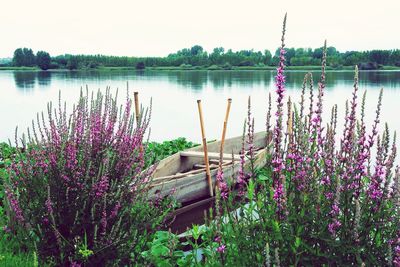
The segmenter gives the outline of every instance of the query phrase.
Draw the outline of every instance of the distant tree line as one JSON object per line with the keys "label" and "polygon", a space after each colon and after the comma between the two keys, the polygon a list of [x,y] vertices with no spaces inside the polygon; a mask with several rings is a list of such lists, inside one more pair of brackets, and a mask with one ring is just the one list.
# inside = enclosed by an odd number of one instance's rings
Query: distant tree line
{"label": "distant tree line", "polygon": [[[229,69],[233,66],[274,66],[278,63],[279,57],[279,49],[275,51],[273,56],[269,50],[260,51],[248,50],[233,51],[230,49],[226,51],[221,47],[214,48],[212,52],[208,53],[200,45],[196,45],[190,48],[185,48],[169,55],[165,57],[139,57],[92,55],[69,55],[69,54],[52,57],[46,51],[40,51],[34,54],[32,49],[24,48],[19,48],[15,50],[12,62],[13,66],[37,66],[44,70],[51,69],[92,69],[100,67],[134,67],[138,69],[143,69],[147,67],[206,67],[210,68],[215,67],[219,67],[225,69]],[[342,66],[351,66],[358,65],[363,69],[376,69],[383,65],[400,66],[400,49],[390,50],[352,51],[340,52],[334,47],[328,47],[327,52],[327,59],[328,65],[334,68],[339,68]],[[286,58],[288,66],[304,66],[319,65],[321,61],[323,51],[322,47],[317,49],[305,48],[287,48]]]}
{"label": "distant tree line", "polygon": [[30,67],[37,66],[44,70],[46,70],[50,68],[51,60],[50,54],[44,51],[38,51],[36,55],[34,54],[32,49],[26,48],[19,48],[14,51],[14,53],[12,63],[15,66],[21,67],[22,66]]}

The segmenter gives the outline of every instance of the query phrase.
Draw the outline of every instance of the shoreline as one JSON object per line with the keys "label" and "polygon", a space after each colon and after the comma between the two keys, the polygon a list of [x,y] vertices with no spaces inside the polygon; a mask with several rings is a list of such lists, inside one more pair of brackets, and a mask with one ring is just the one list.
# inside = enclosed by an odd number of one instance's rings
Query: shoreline
{"label": "shoreline", "polygon": [[[16,71],[47,72],[56,72],[58,71],[63,72],[68,71],[72,72],[89,71],[111,71],[132,70],[140,72],[141,71],[275,71],[277,67],[271,66],[264,66],[260,67],[254,66],[238,67],[234,67],[227,69],[220,67],[204,67],[200,66],[184,67],[177,67],[173,66],[163,67],[147,67],[143,70],[139,70],[134,67],[113,67],[85,68],[73,70],[65,69],[54,69],[42,70],[37,67],[11,67],[0,67],[0,71]],[[322,68],[319,66],[287,66],[285,70],[292,71],[314,71],[319,70]],[[400,67],[394,66],[384,66],[380,69],[364,70],[359,71],[400,71]],[[355,70],[353,66],[343,66],[339,68],[335,68],[328,66],[326,68],[327,71],[351,71]]]}

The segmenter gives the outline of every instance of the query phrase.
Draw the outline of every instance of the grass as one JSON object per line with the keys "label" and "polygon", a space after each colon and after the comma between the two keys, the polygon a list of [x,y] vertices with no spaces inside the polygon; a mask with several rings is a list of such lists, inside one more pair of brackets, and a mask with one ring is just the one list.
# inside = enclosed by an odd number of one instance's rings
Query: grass
{"label": "grass", "polygon": [[0,70],[14,70],[31,71],[40,71],[40,68],[36,67],[22,67],[6,66],[2,66],[1,68],[0,66]]}
{"label": "grass", "polygon": [[33,253],[19,252],[10,248],[10,243],[11,241],[3,235],[1,238],[0,245],[0,266],[14,267],[24,266],[28,267],[33,266],[38,266],[37,260],[37,256]]}

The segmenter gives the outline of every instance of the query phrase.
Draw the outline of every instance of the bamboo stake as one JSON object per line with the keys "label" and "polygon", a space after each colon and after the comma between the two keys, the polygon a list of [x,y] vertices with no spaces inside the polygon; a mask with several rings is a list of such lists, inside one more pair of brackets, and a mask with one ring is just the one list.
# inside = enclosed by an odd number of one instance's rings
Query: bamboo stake
{"label": "bamboo stake", "polygon": [[220,146],[220,164],[222,164],[223,154],[224,145],[226,133],[227,124],[229,116],[230,109],[232,100],[233,99],[229,98],[224,121],[222,136]]}
{"label": "bamboo stake", "polygon": [[139,105],[138,92],[134,92],[134,96],[135,112],[137,124],[139,127]]}
{"label": "bamboo stake", "polygon": [[204,126],[203,117],[201,105],[201,100],[197,100],[199,116],[200,120],[201,131],[202,137],[203,148],[204,154],[204,159],[206,167],[206,175],[209,187],[210,196],[212,197],[214,195],[210,171],[208,155],[207,142],[206,140]]}
{"label": "bamboo stake", "polygon": [[[231,104],[232,100],[233,99],[229,98],[224,121],[222,135],[220,145],[220,153],[219,168],[222,172],[222,168],[223,156],[224,146],[226,131],[227,125],[230,109]],[[218,185],[218,180],[216,183],[217,187]]]}

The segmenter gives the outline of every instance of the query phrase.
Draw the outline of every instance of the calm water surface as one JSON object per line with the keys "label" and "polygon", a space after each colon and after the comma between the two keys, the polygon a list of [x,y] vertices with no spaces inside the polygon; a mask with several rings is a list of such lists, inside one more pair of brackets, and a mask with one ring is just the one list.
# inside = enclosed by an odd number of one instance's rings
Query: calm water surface
{"label": "calm water surface", "polygon": [[[202,99],[207,139],[220,139],[227,98],[233,99],[227,134],[228,137],[241,135],[247,108],[247,97],[251,96],[256,130],[264,130],[268,93],[274,93],[274,71],[170,71],[172,72],[152,71],[139,72],[131,71],[45,72],[0,71],[0,141],[5,141],[14,136],[15,127],[25,132],[38,112],[45,110],[48,101],[57,102],[60,90],[63,98],[70,106],[77,101],[81,87],[87,86],[94,90],[104,90],[109,85],[114,93],[119,88],[120,104],[126,95],[127,81],[129,85],[129,93],[133,96],[133,91],[139,91],[140,102],[147,107],[152,97],[153,109],[151,125],[151,140],[161,141],[183,136],[200,144],[201,138],[196,100]],[[400,131],[400,72],[392,71],[383,72],[360,72],[360,96],[367,89],[366,109],[368,122],[372,122],[380,87],[384,89],[382,116],[382,122],[388,122],[392,130]],[[346,100],[351,98],[353,79],[353,72],[328,72],[327,77],[327,87],[324,100],[324,109],[328,112],[334,104],[338,104],[339,114],[339,124],[342,125]],[[287,93],[295,102],[299,102],[301,86],[305,71],[287,72]],[[320,73],[313,72],[316,80]],[[328,117],[324,117],[326,123]]]}

